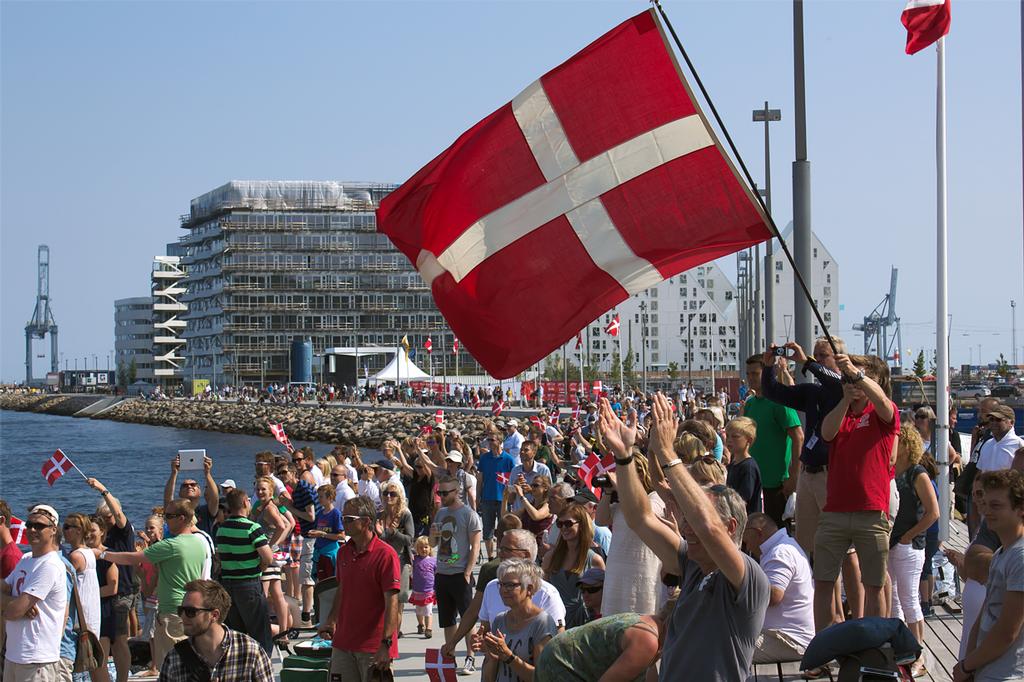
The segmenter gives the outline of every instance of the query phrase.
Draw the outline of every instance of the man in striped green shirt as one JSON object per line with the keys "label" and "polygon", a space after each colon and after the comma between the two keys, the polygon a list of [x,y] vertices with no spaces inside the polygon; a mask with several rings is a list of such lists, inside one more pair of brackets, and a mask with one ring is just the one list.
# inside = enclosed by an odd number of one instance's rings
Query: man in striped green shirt
{"label": "man in striped green shirt", "polygon": [[245,491],[235,488],[227,494],[228,518],[219,526],[216,537],[217,550],[221,565],[220,581],[231,598],[231,605],[224,622],[233,630],[247,634],[254,638],[269,655],[273,647],[268,606],[260,582],[260,576],[263,570],[272,564],[273,556],[271,548],[261,526],[248,518],[251,507],[250,501]]}

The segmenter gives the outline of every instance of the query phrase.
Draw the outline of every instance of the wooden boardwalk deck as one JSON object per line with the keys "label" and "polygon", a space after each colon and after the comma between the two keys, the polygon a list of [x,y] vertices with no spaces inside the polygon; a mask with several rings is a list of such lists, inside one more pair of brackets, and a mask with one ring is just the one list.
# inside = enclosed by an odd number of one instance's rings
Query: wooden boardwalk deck
{"label": "wooden boardwalk deck", "polygon": [[[957,661],[963,624],[962,614],[951,612],[943,606],[935,606],[932,615],[925,618],[925,661],[929,674],[916,679],[940,682],[948,682],[953,679],[951,672]],[[965,524],[959,521],[952,520],[950,537],[942,546],[964,552],[968,544],[967,530]],[[783,664],[783,679],[787,682],[801,680],[798,663]],[[778,676],[774,665],[762,665],[757,667],[758,679],[764,681],[777,680]]]}

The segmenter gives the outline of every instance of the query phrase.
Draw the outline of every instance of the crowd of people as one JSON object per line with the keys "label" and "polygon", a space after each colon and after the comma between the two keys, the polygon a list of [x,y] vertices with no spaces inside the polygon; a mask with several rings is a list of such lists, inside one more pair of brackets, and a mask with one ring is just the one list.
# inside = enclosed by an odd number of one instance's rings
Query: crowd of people
{"label": "crowd of people", "polygon": [[[494,681],[633,679],[744,680],[756,664],[799,660],[818,634],[836,624],[870,617],[899,619],[919,645],[931,603],[933,556],[942,552],[963,579],[964,632],[955,680],[1018,680],[1024,678],[1024,443],[1014,432],[1014,411],[992,399],[981,400],[969,450],[961,454],[957,437],[944,457],[935,456],[935,414],[927,405],[902,415],[891,397],[889,368],[879,357],[851,355],[822,339],[809,357],[795,344],[748,358],[739,414],[731,414],[728,395],[610,393],[565,418],[542,408],[530,420],[494,419],[476,440],[432,421],[419,435],[383,441],[380,461],[369,462],[355,445],[339,446],[319,459],[311,449],[255,455],[252,487],[216,480],[208,457],[201,478],[179,478],[180,461],[173,459],[162,503],[136,532],[113,492],[97,479],[87,481],[98,495],[94,513],[60,513],[47,503],[32,506],[25,525],[31,553],[23,556],[11,537],[11,510],[0,500],[0,532],[6,640],[4,680],[65,680],[87,668],[78,631],[89,630],[100,639],[99,665],[88,671],[93,682],[108,679],[108,656],[122,682],[132,666],[130,639],[150,642],[150,675],[166,679],[272,680],[268,655],[309,627],[331,642],[331,670],[345,680],[363,680],[401,655],[401,638],[425,638],[459,661],[459,673]],[[938,545],[939,492],[951,492],[969,526],[971,545],[963,554]],[[957,490],[938,491],[938,471],[948,460]],[[337,584],[330,606],[317,609],[317,597],[327,583]],[[405,605],[415,612],[416,632],[402,632]],[[786,355],[813,382],[795,383]],[[906,662],[915,676],[926,673],[927,659]],[[820,667],[803,672],[809,680],[829,673]]]}

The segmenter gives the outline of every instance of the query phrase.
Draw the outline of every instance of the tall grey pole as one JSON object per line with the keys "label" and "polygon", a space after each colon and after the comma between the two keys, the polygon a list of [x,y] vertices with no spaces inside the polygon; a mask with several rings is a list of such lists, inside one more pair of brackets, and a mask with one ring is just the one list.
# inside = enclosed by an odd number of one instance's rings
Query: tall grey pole
{"label": "tall grey pole", "polygon": [[[774,320],[774,239],[770,239],[766,244],[766,251],[764,262],[763,296],[764,304],[764,346],[770,345],[775,339]],[[765,100],[763,109],[754,109],[753,114],[753,122],[764,122],[765,150],[765,189],[764,193],[765,207],[768,214],[772,214],[771,170],[770,139],[770,121],[781,121],[781,109],[769,109],[769,103]]]}
{"label": "tall grey pole", "polygon": [[[794,112],[796,159],[793,164],[793,210],[794,222],[792,250],[797,268],[813,292],[814,286],[811,259],[811,242],[812,238],[811,221],[810,165],[807,159],[803,24],[803,0],[794,0],[793,9],[794,39],[794,69],[795,103]],[[813,316],[810,299],[798,288],[794,286],[794,334],[796,342],[806,349],[813,348]],[[803,382],[811,380],[804,373],[797,373],[797,380]]]}
{"label": "tall grey pole", "polygon": [[1016,326],[1015,321],[1015,300],[1011,299],[1010,303],[1011,311],[1011,324],[1012,354],[1012,363],[1016,368],[1017,362]]}
{"label": "tall grey pole", "polygon": [[759,244],[754,247],[754,280],[753,278],[754,289],[752,299],[753,307],[753,346],[754,352],[763,351],[764,347],[764,343],[762,333],[762,280],[761,257],[761,248]]}
{"label": "tall grey pole", "polygon": [[743,274],[743,258],[747,250],[742,250],[737,253],[737,295],[739,299],[737,306],[737,324],[739,351],[741,357],[745,358],[750,356],[750,350],[748,346],[747,327],[748,310],[746,300],[746,275]]}
{"label": "tall grey pole", "polygon": [[647,378],[646,355],[647,342],[646,338],[647,332],[647,325],[646,302],[640,302],[641,318],[641,335],[642,357],[642,382],[643,392],[646,397],[647,391]]}
{"label": "tall grey pole", "polygon": [[937,209],[936,255],[937,259],[936,304],[936,412],[937,416],[935,442],[936,463],[938,467],[938,494],[940,514],[939,527],[939,541],[946,541],[949,537],[950,487],[948,449],[949,437],[949,369],[948,346],[941,341],[948,338],[947,302],[948,298],[947,259],[946,111],[944,38],[940,38],[936,44],[937,67],[936,128]]}

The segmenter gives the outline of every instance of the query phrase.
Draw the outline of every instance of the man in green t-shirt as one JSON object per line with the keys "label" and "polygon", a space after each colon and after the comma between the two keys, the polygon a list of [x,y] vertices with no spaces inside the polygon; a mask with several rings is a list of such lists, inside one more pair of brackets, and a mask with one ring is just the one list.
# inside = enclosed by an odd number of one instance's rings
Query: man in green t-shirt
{"label": "man in green t-shirt", "polygon": [[147,560],[159,568],[159,580],[157,585],[158,613],[153,641],[154,665],[159,670],[164,658],[177,642],[186,638],[181,620],[177,612],[185,594],[184,586],[191,581],[203,578],[203,570],[207,555],[206,542],[193,533],[192,521],[194,513],[193,505],[187,500],[173,500],[165,509],[164,517],[172,537],[156,543],[141,552],[99,552],[98,557],[119,565],[138,565]]}
{"label": "man in green t-shirt", "polygon": [[[749,452],[758,465],[760,471],[764,504],[764,512],[776,522],[780,528],[784,526],[783,519],[787,498],[795,491],[799,469],[799,454],[802,450],[804,435],[799,417],[794,410],[760,396],[751,389],[751,395],[744,404],[743,415],[753,420],[757,428],[755,440]],[[760,387],[763,359],[761,355],[754,355],[746,360],[746,378],[748,387]]]}
{"label": "man in green t-shirt", "polygon": [[248,518],[251,504],[246,491],[235,488],[227,494],[227,518],[218,528],[216,539],[217,550],[221,563],[221,583],[230,597],[231,603],[224,621],[233,630],[247,634],[257,641],[269,656],[273,645],[268,604],[260,583],[260,573],[273,563],[273,554],[262,527]]}

